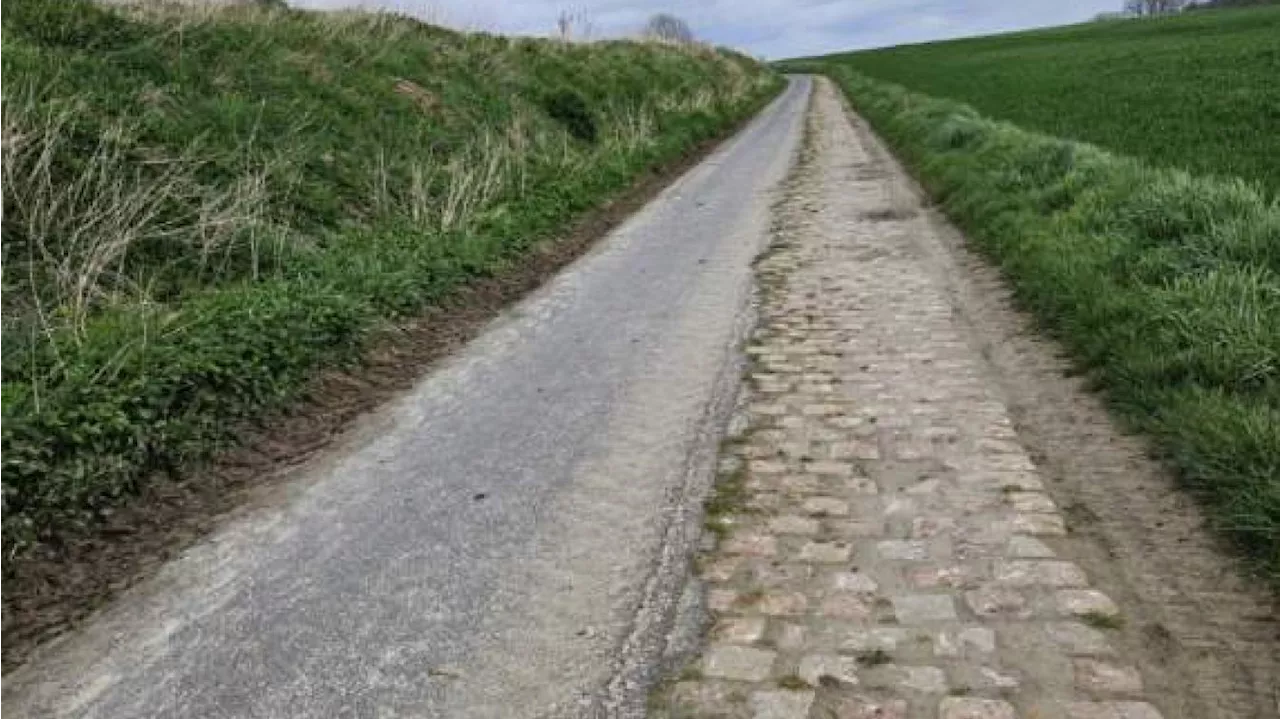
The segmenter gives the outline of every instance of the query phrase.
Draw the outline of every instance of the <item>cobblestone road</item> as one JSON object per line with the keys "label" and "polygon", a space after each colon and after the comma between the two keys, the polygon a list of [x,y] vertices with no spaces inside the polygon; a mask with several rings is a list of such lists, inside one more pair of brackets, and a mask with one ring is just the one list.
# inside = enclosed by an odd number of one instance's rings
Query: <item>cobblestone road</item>
{"label": "cobblestone road", "polygon": [[877,719],[1160,719],[1161,713],[1144,698],[1142,675],[1109,637],[1124,620],[1123,609],[1092,585],[1086,572],[1054,550],[1066,533],[1064,521],[1015,432],[986,362],[957,320],[921,233],[919,200],[862,142],[829,82],[816,84],[806,149],[779,212],[776,243],[756,268],[763,293],[759,328],[747,351],[751,358],[745,434],[727,445],[721,486],[730,488],[709,519],[725,531],[717,550],[703,558],[701,574],[714,624],[702,654],[656,702],[669,716]]}

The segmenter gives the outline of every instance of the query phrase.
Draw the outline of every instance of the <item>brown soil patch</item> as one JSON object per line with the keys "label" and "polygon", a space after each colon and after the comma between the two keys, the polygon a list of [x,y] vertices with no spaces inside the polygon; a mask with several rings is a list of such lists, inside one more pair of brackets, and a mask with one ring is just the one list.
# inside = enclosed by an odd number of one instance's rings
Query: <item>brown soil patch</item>
{"label": "brown soil patch", "polygon": [[301,400],[243,430],[238,445],[203,467],[190,469],[181,477],[153,477],[138,496],[116,508],[96,527],[67,532],[23,557],[6,561],[3,588],[3,671],[17,667],[38,646],[67,630],[224,522],[229,514],[284,477],[285,470],[301,463],[335,442],[354,420],[412,386],[433,363],[476,336],[500,311],[542,284],[714,150],[756,116],[753,112],[719,137],[699,144],[680,158],[648,172],[612,201],[584,215],[560,237],[545,242],[500,274],[473,282],[415,319],[387,329],[378,336],[357,368],[323,371],[310,383]]}

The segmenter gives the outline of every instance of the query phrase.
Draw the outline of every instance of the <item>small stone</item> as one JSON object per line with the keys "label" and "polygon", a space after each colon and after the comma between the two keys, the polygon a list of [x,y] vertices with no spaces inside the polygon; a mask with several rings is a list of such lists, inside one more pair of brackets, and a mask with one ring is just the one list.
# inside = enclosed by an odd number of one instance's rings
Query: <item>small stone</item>
{"label": "small stone", "polygon": [[1006,701],[965,697],[947,697],[942,700],[939,709],[939,719],[1017,719],[1013,706]]}
{"label": "small stone", "polygon": [[1019,592],[1013,590],[988,585],[964,593],[965,601],[973,613],[981,617],[991,617],[1000,616],[1012,618],[1027,618],[1031,615],[1026,598]]}
{"label": "small stone", "polygon": [[1106,637],[1100,632],[1088,626],[1072,622],[1049,623],[1044,627],[1050,639],[1065,649],[1069,654],[1088,655],[1109,654],[1112,650]]}
{"label": "small stone", "polygon": [[[874,441],[866,441],[864,442],[840,442],[832,444],[830,452],[833,459],[838,459],[878,460],[881,456],[878,447]],[[855,426],[861,422],[855,421]]]}
{"label": "small stone", "polygon": [[954,621],[957,617],[952,597],[948,595],[910,595],[896,597],[892,599],[895,615],[899,622],[905,624],[914,624],[943,621]]}
{"label": "small stone", "polygon": [[806,636],[806,631],[805,627],[794,624],[787,623],[782,625],[777,633],[776,640],[777,647],[782,650],[789,651],[793,651],[798,650],[804,647]]}
{"label": "small stone", "polygon": [[897,666],[896,671],[898,676],[897,683],[899,687],[916,692],[937,694],[944,693],[947,689],[947,682],[945,672],[937,667],[917,666]]}
{"label": "small stone", "polygon": [[823,600],[820,609],[822,616],[830,618],[854,620],[868,620],[872,615],[872,608],[867,602],[863,594],[844,592],[838,592],[832,594]]}
{"label": "small stone", "polygon": [[1030,472],[1015,472],[997,475],[1002,488],[1009,488],[1024,491],[1043,491],[1044,487],[1043,482],[1034,474]]}
{"label": "small stone", "polygon": [[829,715],[843,719],[906,719],[908,707],[907,702],[901,699],[883,700],[867,696],[857,695],[853,696],[836,696],[834,708]]}
{"label": "small stone", "polygon": [[876,548],[880,556],[885,559],[907,561],[923,561],[929,557],[928,544],[920,541],[890,540],[885,540],[877,543]]}
{"label": "small stone", "polygon": [[1096,615],[1114,617],[1119,615],[1119,610],[1115,603],[1106,595],[1099,591],[1088,589],[1069,589],[1058,591],[1055,596],[1057,605],[1060,612],[1077,616]]}
{"label": "small stone", "polygon": [[1008,556],[1019,558],[1051,558],[1056,555],[1049,547],[1039,540],[1029,536],[1021,535],[1016,535],[1009,540],[1007,551]]}
{"label": "small stone", "polygon": [[875,481],[866,477],[850,477],[845,480],[844,485],[845,490],[851,493],[862,495],[877,495],[879,492],[879,488]]}
{"label": "small stone", "polygon": [[803,505],[803,510],[807,513],[814,516],[847,516],[849,513],[849,508],[846,502],[830,497],[813,497],[805,501]]}
{"label": "small stone", "polygon": [[813,535],[819,532],[819,523],[814,519],[792,515],[784,515],[772,519],[769,524],[770,531],[779,534]]}
{"label": "small stone", "polygon": [[1057,512],[1057,508],[1054,502],[1045,494],[1038,492],[1031,492],[1015,491],[1007,493],[1005,497],[1015,510],[1020,512],[1053,514]]}
{"label": "small stone", "polygon": [[886,501],[883,512],[886,517],[903,516],[908,516],[914,514],[917,510],[917,502],[911,498],[899,497],[895,497]]}
{"label": "small stone", "polygon": [[1015,689],[1020,685],[1019,679],[1012,675],[1002,674],[989,667],[981,667],[978,672],[982,679],[982,684],[984,687],[1004,690]]}
{"label": "small stone", "polygon": [[866,574],[857,572],[842,572],[832,575],[831,584],[834,589],[838,591],[861,593],[874,593],[878,588],[878,584]]}
{"label": "small stone", "polygon": [[738,592],[728,589],[713,589],[708,592],[707,599],[708,606],[711,610],[719,612],[725,612],[733,609],[738,599]]}
{"label": "small stone", "polygon": [[799,677],[812,686],[818,686],[823,677],[829,677],[843,684],[856,685],[858,681],[856,676],[857,662],[855,658],[826,654],[814,654],[803,657],[799,664],[797,673]]}
{"label": "small stone", "polygon": [[762,613],[770,616],[796,615],[804,613],[808,605],[808,601],[804,594],[793,592],[765,593],[760,599],[755,602],[755,608]]}
{"label": "small stone", "polygon": [[810,472],[817,475],[834,476],[850,476],[854,474],[854,469],[852,465],[844,462],[828,461],[816,461],[806,465],[805,469]]}
{"label": "small stone", "polygon": [[667,708],[678,716],[702,716],[724,711],[731,707],[736,709],[745,703],[747,698],[732,683],[695,680],[697,681],[681,681],[676,684],[671,694]]}
{"label": "small stone", "polygon": [[1006,545],[1013,536],[1012,523],[1007,521],[993,521],[984,516],[968,517],[964,526],[956,531],[954,537],[957,542],[974,545]]}
{"label": "small stone", "polygon": [[753,719],[806,719],[815,694],[811,691],[799,691],[779,690],[773,691],[756,692],[751,695],[750,704]]}
{"label": "small stone", "polygon": [[748,556],[771,557],[777,554],[777,545],[776,540],[773,536],[752,534],[738,534],[729,538],[722,547],[722,551],[728,554],[736,554]]}
{"label": "small stone", "polygon": [[977,570],[967,566],[950,566],[948,567],[931,567],[915,569],[908,574],[912,584],[919,589],[931,589],[939,587],[962,588],[973,586],[977,584]]}
{"label": "small stone", "polygon": [[815,569],[810,564],[761,561],[754,561],[748,566],[748,570],[745,574],[750,587],[769,590],[783,588],[796,587],[808,582],[815,576]]}
{"label": "small stone", "polygon": [[859,630],[851,632],[842,644],[842,650],[859,653],[880,651],[890,653],[896,650],[899,644],[909,637],[908,631],[900,628],[885,627],[866,630]]}
{"label": "small stone", "polygon": [[830,535],[844,537],[879,537],[884,535],[884,524],[882,520],[875,519],[842,520],[838,519],[827,519],[822,522]]}
{"label": "small stone", "polygon": [[943,484],[938,478],[930,478],[919,482],[903,490],[906,494],[918,496],[935,494],[942,488]]}
{"label": "small stone", "polygon": [[1086,586],[1088,582],[1085,572],[1073,563],[1062,561],[1037,561],[1016,560],[998,562],[995,568],[994,577],[997,582],[1014,587],[1044,586],[1051,587],[1079,587]]}
{"label": "small stone", "polygon": [[786,463],[773,460],[752,460],[748,463],[748,467],[751,474],[764,475],[773,475],[786,473],[788,469]]}
{"label": "small stone", "polygon": [[912,520],[911,535],[912,539],[927,539],[943,533],[949,532],[955,528],[955,521],[949,517],[918,517]]}
{"label": "small stone", "polygon": [[1077,688],[1090,693],[1118,695],[1140,695],[1144,687],[1141,676],[1136,668],[1119,666],[1091,659],[1075,659],[1074,670]]}
{"label": "small stone", "polygon": [[1074,702],[1067,705],[1067,719],[1162,719],[1160,712],[1151,704],[1144,702],[1126,701],[1122,702]]}
{"label": "small stone", "polygon": [[1019,514],[1014,517],[1013,524],[1014,531],[1023,534],[1047,536],[1061,536],[1067,533],[1063,518],[1057,514]]}
{"label": "small stone", "polygon": [[1007,472],[964,471],[957,478],[957,483],[978,487],[989,487],[993,491],[1043,491],[1044,487],[1042,482],[1033,473],[1012,471]]}
{"label": "small stone", "polygon": [[756,491],[746,500],[746,506],[749,510],[769,514],[776,513],[783,504],[785,497],[780,493],[776,492]]}
{"label": "small stone", "polygon": [[821,486],[815,478],[806,476],[791,475],[782,477],[777,483],[778,487],[785,492],[792,494],[811,494],[821,490]]}
{"label": "small stone", "polygon": [[851,553],[851,546],[842,542],[809,542],[802,547],[799,557],[803,561],[818,563],[843,563],[848,561]]}
{"label": "small stone", "polygon": [[716,583],[721,582],[725,582],[731,579],[741,561],[739,557],[724,557],[708,563],[702,566],[700,574],[705,581]]}
{"label": "small stone", "polygon": [[995,635],[992,629],[980,627],[971,627],[959,630],[947,630],[938,634],[934,642],[934,655],[942,657],[961,657],[973,652],[988,654],[995,652]]}
{"label": "small stone", "polygon": [[761,617],[741,617],[725,619],[715,625],[713,636],[722,641],[732,644],[751,644],[756,642],[763,636],[766,626],[766,620]]}
{"label": "small stone", "polygon": [[776,655],[774,651],[731,645],[713,645],[708,651],[704,660],[703,672],[706,676],[734,680],[755,682],[762,681],[768,677]]}

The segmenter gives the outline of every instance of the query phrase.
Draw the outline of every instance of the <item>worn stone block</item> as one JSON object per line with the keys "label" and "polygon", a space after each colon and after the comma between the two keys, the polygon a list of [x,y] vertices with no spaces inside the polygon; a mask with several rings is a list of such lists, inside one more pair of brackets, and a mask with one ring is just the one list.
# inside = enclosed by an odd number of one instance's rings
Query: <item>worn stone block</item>
{"label": "worn stone block", "polygon": [[758,682],[769,677],[776,653],[769,650],[733,645],[713,645],[708,650],[703,661],[703,674],[709,677],[741,681]]}

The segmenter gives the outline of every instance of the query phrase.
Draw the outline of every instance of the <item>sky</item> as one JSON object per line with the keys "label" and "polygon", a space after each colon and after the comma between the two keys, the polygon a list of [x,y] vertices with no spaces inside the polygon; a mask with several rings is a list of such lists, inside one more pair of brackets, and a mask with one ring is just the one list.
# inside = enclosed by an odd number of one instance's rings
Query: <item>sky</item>
{"label": "sky", "polygon": [[776,59],[1079,22],[1105,11],[1120,9],[1121,0],[687,0],[683,3],[664,0],[291,0],[291,5],[327,9],[356,6],[393,10],[452,27],[522,35],[548,35],[554,30],[558,16],[567,11],[587,20],[595,38],[634,34],[654,13],[667,12],[685,20],[700,39],[734,47],[768,59]]}

